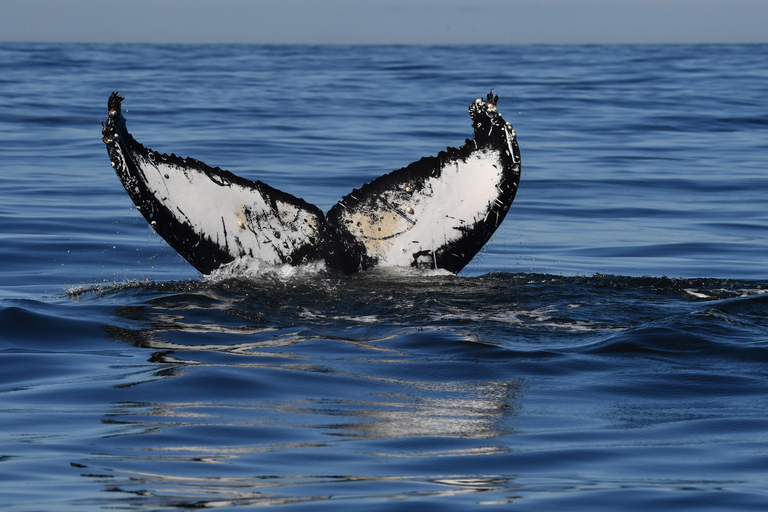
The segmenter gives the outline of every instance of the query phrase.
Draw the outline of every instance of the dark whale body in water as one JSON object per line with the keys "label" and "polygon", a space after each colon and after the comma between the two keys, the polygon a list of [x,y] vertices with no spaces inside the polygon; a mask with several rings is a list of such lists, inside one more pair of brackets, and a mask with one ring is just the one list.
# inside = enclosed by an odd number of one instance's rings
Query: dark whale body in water
{"label": "dark whale body in water", "polygon": [[274,264],[299,264],[322,260],[329,268],[351,273],[379,266],[402,266],[458,272],[479,252],[504,219],[517,191],[522,168],[515,132],[496,109],[497,98],[491,94],[470,104],[469,110],[475,134],[459,148],[450,148],[379,177],[346,195],[325,215],[315,206],[259,181],[251,181],[191,158],[157,153],[137,142],[127,130],[121,107],[122,97],[113,92],[108,101],[109,116],[101,131],[112,165],[137,208],[158,234],[204,275],[243,256]]}

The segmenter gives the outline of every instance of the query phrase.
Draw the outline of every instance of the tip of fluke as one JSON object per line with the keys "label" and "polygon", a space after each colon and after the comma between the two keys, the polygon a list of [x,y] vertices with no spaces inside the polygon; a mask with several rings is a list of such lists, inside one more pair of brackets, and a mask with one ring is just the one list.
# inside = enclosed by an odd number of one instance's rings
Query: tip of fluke
{"label": "tip of fluke", "polygon": [[121,104],[125,97],[120,96],[118,92],[113,92],[110,96],[108,102],[108,108],[110,116],[115,115],[119,112],[121,108]]}
{"label": "tip of fluke", "polygon": [[509,131],[511,138],[515,139],[515,133],[511,125],[505,121],[497,108],[499,97],[491,91],[486,96],[485,102],[482,98],[476,99],[474,103],[469,107],[469,112],[473,121],[474,139],[478,144],[482,145],[489,143],[494,131],[494,127],[506,127]]}
{"label": "tip of fluke", "polygon": [[114,91],[110,96],[108,102],[108,112],[109,116],[106,122],[102,122],[102,139],[105,144],[110,144],[115,139],[117,132],[117,127],[120,123],[120,119],[122,119],[121,104],[124,98]]}

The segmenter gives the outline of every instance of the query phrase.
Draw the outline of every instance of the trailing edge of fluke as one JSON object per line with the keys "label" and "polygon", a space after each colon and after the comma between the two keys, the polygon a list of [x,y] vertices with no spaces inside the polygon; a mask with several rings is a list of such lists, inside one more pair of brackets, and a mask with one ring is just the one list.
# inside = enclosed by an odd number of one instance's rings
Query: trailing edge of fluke
{"label": "trailing edge of fluke", "polygon": [[496,109],[498,98],[489,93],[485,100],[478,99],[469,106],[474,133],[460,148],[450,148],[379,177],[346,195],[324,215],[316,206],[259,181],[251,181],[194,159],[158,153],[138,143],[128,131],[121,107],[123,98],[114,92],[108,100],[108,118],[101,131],[112,165],[136,207],[157,233],[204,275],[238,258],[251,257],[272,264],[301,264],[321,260],[329,267],[348,274],[378,266],[398,266],[446,270],[456,273],[469,263],[504,220],[517,192],[521,171],[521,158],[515,132]]}

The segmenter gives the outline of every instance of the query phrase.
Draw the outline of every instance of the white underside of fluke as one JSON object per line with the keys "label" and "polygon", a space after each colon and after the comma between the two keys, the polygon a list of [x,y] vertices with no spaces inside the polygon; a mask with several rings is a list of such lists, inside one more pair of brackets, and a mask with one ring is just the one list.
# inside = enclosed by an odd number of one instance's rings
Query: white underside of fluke
{"label": "white underside of fluke", "polygon": [[290,254],[300,246],[317,237],[318,219],[313,213],[277,199],[268,203],[258,190],[228,181],[219,176],[215,180],[205,173],[192,169],[156,161],[135,153],[132,158],[143,174],[146,185],[158,202],[166,207],[179,221],[191,227],[194,232],[216,244],[235,258],[245,255],[275,264],[290,263]]}
{"label": "white underside of fluke", "polygon": [[[383,191],[377,197],[374,205],[343,211],[341,219],[356,238],[365,245],[368,255],[376,259],[379,266],[412,266],[415,258],[433,258],[437,250],[464,236],[466,230],[489,215],[493,202],[498,196],[498,186],[501,182],[503,168],[497,152],[488,150],[473,153],[465,160],[459,160],[443,166],[439,176],[428,178],[419,191],[415,191],[415,184],[403,183],[399,189]],[[428,261],[418,262],[427,268],[432,262]]]}

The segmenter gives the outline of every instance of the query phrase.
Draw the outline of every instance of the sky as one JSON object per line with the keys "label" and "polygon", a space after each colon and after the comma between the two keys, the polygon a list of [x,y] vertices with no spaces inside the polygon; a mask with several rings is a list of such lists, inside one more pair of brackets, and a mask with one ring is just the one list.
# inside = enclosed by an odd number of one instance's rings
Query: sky
{"label": "sky", "polygon": [[77,42],[204,43],[311,44],[481,44],[754,43],[768,42],[768,0],[369,0],[0,0],[0,41]]}

